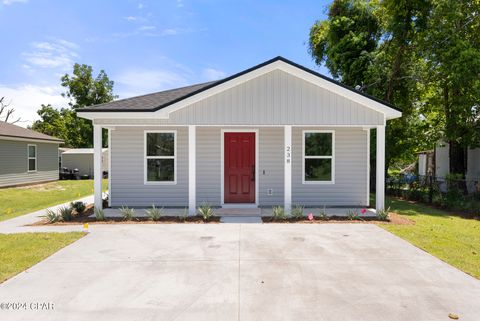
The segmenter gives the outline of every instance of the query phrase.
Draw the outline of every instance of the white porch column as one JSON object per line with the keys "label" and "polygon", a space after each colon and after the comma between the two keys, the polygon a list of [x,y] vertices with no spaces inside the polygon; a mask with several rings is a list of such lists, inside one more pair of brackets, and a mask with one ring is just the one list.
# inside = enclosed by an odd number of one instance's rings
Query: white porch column
{"label": "white porch column", "polygon": [[102,148],[102,127],[99,125],[94,125],[93,128],[94,132],[93,133],[94,139],[93,143],[94,147],[94,206],[98,208],[102,208]]}
{"label": "white porch column", "polygon": [[285,156],[284,165],[284,208],[285,212],[289,214],[291,212],[292,204],[292,145],[292,126],[288,125],[284,127],[284,150]]}
{"label": "white porch column", "polygon": [[189,154],[188,161],[188,166],[189,188],[189,215],[195,215],[196,211],[196,126],[192,125],[188,125],[188,143],[189,149],[188,156]]}
{"label": "white porch column", "polygon": [[376,211],[384,209],[385,203],[385,125],[377,125],[376,140]]}

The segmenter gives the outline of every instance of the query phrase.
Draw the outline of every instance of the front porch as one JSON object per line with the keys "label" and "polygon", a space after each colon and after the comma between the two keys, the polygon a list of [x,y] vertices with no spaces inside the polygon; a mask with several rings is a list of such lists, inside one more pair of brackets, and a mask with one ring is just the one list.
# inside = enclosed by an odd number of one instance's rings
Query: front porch
{"label": "front porch", "polygon": [[[369,207],[370,132],[372,128],[377,130],[377,158],[376,179],[377,188],[375,209],[384,209],[384,159],[385,125],[365,127],[356,126],[348,127],[324,126],[264,126],[260,127],[232,126],[199,126],[195,125],[177,126],[116,126],[94,124],[94,165],[95,207],[102,207],[101,188],[101,138],[102,128],[107,128],[109,136],[109,187],[110,193],[109,206],[116,207],[127,206],[142,209],[154,204],[158,207],[165,207],[165,215],[184,215],[183,210],[187,207],[189,215],[195,215],[197,207],[205,202],[217,208],[218,215],[243,215],[248,214],[266,216],[270,215],[272,206],[282,206],[286,213],[290,213],[293,205],[299,204],[306,207],[306,215],[310,212],[319,213],[324,205],[328,210],[327,215],[341,216],[346,214],[348,209]],[[254,180],[255,202],[250,204],[252,213],[231,210],[238,205],[225,202],[224,193],[224,144],[223,135],[227,132],[251,132],[256,134]],[[333,132],[332,171],[332,181],[325,184],[314,184],[304,181],[305,170],[304,137],[305,132]],[[175,174],[172,182],[148,182],[145,153],[146,145],[145,135],[150,132],[167,132],[175,133]],[[109,214],[120,215],[116,209],[106,209]]]}

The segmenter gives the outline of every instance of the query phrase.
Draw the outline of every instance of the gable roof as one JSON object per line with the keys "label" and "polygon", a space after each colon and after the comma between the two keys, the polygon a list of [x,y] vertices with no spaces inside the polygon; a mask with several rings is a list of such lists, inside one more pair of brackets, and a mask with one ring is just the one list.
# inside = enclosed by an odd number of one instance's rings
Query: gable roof
{"label": "gable roof", "polygon": [[28,129],[2,121],[0,121],[0,139],[17,138],[28,140],[40,140],[44,141],[49,142],[63,143],[64,142],[60,139],[41,133]]}
{"label": "gable roof", "polygon": [[198,84],[190,86],[129,98],[80,109],[78,113],[89,112],[154,112],[165,108],[191,97],[199,94],[259,69],[276,62],[282,62],[328,82],[371,100],[388,108],[396,111],[401,112],[398,108],[388,103],[350,87],[310,69],[300,65],[280,56],[278,56],[265,62],[223,79],[216,81]]}

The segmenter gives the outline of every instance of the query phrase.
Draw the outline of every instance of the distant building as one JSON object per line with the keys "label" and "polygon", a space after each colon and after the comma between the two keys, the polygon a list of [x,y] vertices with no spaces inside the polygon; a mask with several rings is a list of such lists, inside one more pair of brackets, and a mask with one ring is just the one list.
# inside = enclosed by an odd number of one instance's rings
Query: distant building
{"label": "distant building", "polygon": [[[77,149],[69,149],[65,151],[61,154],[61,167],[65,167],[70,170],[78,169],[81,176],[86,175],[92,178],[94,174],[93,167],[94,162],[93,157],[94,153],[92,148],[79,148]],[[102,172],[108,172],[108,148],[104,148],[102,151]]]}
{"label": "distant building", "polygon": [[58,153],[59,145],[64,142],[57,138],[1,121],[0,122],[0,187],[20,185],[57,180],[59,176],[58,159]]}

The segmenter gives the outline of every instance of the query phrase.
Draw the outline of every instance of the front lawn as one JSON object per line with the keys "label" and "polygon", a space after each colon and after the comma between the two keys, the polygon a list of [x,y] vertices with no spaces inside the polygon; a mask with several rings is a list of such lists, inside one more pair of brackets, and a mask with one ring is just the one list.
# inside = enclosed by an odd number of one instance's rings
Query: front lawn
{"label": "front lawn", "polygon": [[72,243],[85,235],[83,232],[71,232],[69,233],[32,233],[10,234],[0,234],[0,283],[27,269],[51,255],[60,249]]}
{"label": "front lawn", "polygon": [[394,234],[406,240],[457,268],[475,277],[480,279],[480,221],[473,219],[466,219],[454,214],[427,206],[413,203],[408,201],[387,197],[387,205],[391,211],[415,221],[415,225],[406,225],[378,224],[382,227]]}
{"label": "front lawn", "polygon": [[[0,189],[0,221],[8,219],[59,204],[71,201],[93,194],[93,180],[63,180],[43,184]],[[103,179],[103,190],[108,189],[108,180]]]}

